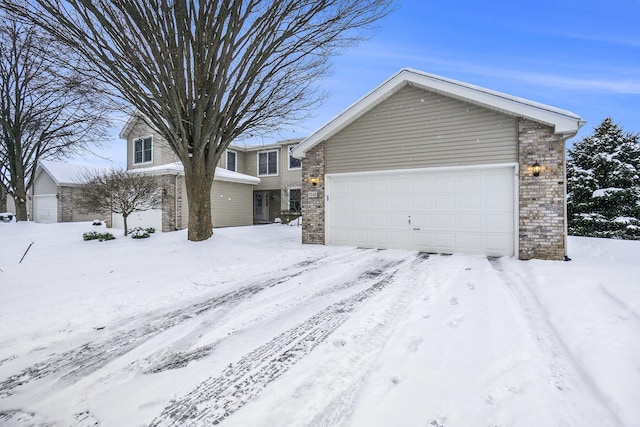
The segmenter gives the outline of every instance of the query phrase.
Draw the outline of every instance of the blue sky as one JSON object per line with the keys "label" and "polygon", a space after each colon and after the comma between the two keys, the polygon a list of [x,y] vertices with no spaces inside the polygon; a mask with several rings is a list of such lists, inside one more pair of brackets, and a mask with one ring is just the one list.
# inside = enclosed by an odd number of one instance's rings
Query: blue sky
{"label": "blue sky", "polygon": [[[640,133],[640,0],[586,1],[548,0],[492,1],[398,0],[396,10],[383,20],[370,39],[348,50],[333,60],[333,72],[321,82],[319,87],[330,95],[323,105],[313,113],[314,117],[296,126],[252,142],[267,143],[283,138],[307,136],[400,69],[408,67],[473,84],[572,111],[588,121],[576,138],[587,136],[605,117],[610,116],[627,131]],[[114,140],[97,152],[123,167],[126,159],[125,142],[117,139],[119,129],[114,129]]]}

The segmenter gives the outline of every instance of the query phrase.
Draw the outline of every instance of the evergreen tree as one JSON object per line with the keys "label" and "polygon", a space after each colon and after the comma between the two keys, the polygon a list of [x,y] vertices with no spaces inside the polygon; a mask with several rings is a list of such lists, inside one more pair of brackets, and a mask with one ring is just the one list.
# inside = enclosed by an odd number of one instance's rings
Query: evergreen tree
{"label": "evergreen tree", "polygon": [[624,133],[622,128],[613,122],[611,118],[606,118],[594,131],[591,135],[574,144],[573,148],[568,150],[567,175],[568,197],[569,233],[574,235],[628,239],[640,239],[640,147],[638,134]]}

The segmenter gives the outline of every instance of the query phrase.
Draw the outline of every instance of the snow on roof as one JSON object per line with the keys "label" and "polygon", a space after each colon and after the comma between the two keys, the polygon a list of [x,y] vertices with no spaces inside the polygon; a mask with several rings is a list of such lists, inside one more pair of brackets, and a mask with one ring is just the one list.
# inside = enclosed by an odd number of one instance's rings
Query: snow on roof
{"label": "snow on roof", "polygon": [[87,174],[91,174],[95,172],[101,172],[107,169],[93,166],[73,164],[56,161],[44,160],[39,161],[39,167],[46,171],[51,178],[60,186],[74,186],[82,184],[84,180],[83,176]]}
{"label": "snow on roof", "polygon": [[476,104],[508,115],[523,117],[554,127],[555,133],[569,137],[575,135],[580,127],[585,123],[579,116],[569,111],[462,82],[412,69],[406,68],[401,70],[382,83],[324,125],[303,141],[293,150],[292,155],[298,158],[304,157],[307,151],[319,143],[328,139],[340,131],[377,105],[391,96],[405,86],[411,85]]}
{"label": "snow on roof", "polygon": [[[241,183],[255,185],[260,184],[260,179],[252,176],[232,171],[218,167],[216,167],[214,180]],[[184,169],[181,161],[167,164],[145,168],[131,169],[131,171],[140,173],[163,174],[173,174],[180,175],[184,174]]]}

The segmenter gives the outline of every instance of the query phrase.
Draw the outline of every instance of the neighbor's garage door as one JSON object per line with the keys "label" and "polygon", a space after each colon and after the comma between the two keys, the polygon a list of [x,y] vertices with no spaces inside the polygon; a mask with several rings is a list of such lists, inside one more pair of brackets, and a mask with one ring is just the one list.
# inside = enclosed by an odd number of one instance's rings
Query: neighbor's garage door
{"label": "neighbor's garage door", "polygon": [[55,194],[50,195],[35,195],[33,199],[34,201],[34,212],[35,222],[44,223],[57,223],[57,199]]}
{"label": "neighbor's garage door", "polygon": [[513,166],[487,168],[437,169],[388,173],[342,174],[327,175],[327,236],[329,244],[381,248],[404,248],[428,252],[449,253],[457,252],[483,254],[494,256],[514,256],[514,193],[515,171]]}

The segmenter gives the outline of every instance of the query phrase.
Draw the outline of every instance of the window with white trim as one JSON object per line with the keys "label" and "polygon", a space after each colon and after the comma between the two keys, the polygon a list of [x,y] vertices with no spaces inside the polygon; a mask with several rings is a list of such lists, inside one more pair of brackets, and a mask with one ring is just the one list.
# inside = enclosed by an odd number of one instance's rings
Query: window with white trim
{"label": "window with white trim", "polygon": [[138,138],[134,140],[134,164],[139,164],[152,162],[152,137],[150,136],[145,138]]}
{"label": "window with white trim", "polygon": [[227,160],[227,165],[226,169],[232,171],[236,172],[237,170],[237,165],[236,163],[237,155],[235,151],[227,150],[227,157],[226,162]]}
{"label": "window with white trim", "polygon": [[278,150],[271,150],[271,151],[258,152],[258,176],[270,176],[278,174]]}
{"label": "window with white trim", "polygon": [[294,146],[289,146],[289,170],[298,169],[302,168],[301,167],[301,160],[292,156],[291,151],[296,147]]}
{"label": "window with white trim", "polygon": [[301,213],[301,188],[288,188],[289,196],[289,210],[292,212]]}

